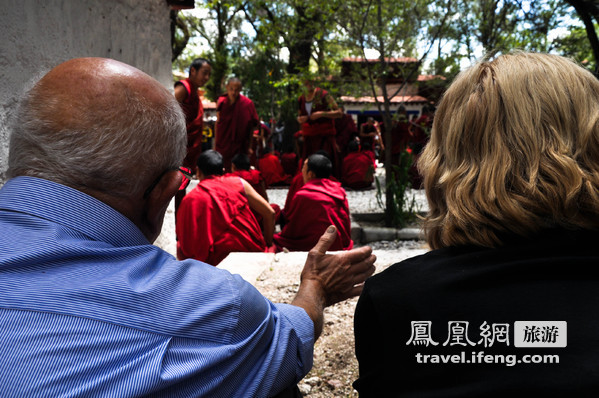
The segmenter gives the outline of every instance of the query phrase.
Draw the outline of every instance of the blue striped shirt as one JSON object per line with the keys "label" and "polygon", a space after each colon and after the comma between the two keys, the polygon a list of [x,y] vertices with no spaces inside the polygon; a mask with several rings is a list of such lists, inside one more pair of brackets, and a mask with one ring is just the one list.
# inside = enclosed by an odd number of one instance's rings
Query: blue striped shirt
{"label": "blue striped shirt", "polygon": [[239,276],[194,260],[177,261],[171,255],[151,244],[131,221],[104,203],[79,191],[43,179],[20,177],[8,181],[0,190],[0,391],[1,397],[200,397],[267,397],[300,380],[312,366],[313,342],[313,323],[302,308],[284,304],[273,304]]}

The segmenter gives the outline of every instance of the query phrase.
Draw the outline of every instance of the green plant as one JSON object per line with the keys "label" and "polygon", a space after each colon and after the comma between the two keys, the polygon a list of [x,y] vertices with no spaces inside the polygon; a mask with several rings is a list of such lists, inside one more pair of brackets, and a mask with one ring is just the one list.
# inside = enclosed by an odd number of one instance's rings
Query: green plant
{"label": "green plant", "polygon": [[[392,165],[392,169],[391,178],[386,181],[384,190],[378,177],[375,180],[377,190],[376,195],[377,202],[380,207],[385,210],[386,215],[386,219],[388,226],[396,226],[402,228],[415,221],[416,217],[416,206],[415,197],[408,198],[408,192],[411,187],[409,172],[413,160],[410,151],[403,151],[400,156],[398,165]],[[387,196],[385,192],[391,192],[391,203],[387,202]]]}

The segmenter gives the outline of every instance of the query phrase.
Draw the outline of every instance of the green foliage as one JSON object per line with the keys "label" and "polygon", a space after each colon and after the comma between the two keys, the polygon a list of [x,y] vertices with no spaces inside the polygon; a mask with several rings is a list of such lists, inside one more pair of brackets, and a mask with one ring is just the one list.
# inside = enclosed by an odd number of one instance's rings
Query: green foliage
{"label": "green foliage", "polygon": [[280,113],[280,107],[281,103],[280,99],[286,97],[286,92],[285,88],[278,84],[284,77],[283,71],[286,64],[279,59],[277,55],[265,48],[258,47],[253,54],[246,56],[241,56],[234,58],[231,66],[233,75],[242,77],[245,93],[254,100],[257,111],[261,118],[267,121],[271,118],[279,119]]}
{"label": "green foliage", "polygon": [[[589,42],[585,28],[576,26],[570,26],[568,35],[559,38],[554,41],[555,49],[563,55],[570,57],[578,61],[583,66],[591,70],[597,65],[598,60],[596,60]],[[599,32],[599,25],[595,24],[595,29]]]}
{"label": "green foliage", "polygon": [[399,165],[392,165],[392,172],[390,178],[386,178],[386,182],[384,190],[378,178],[375,179],[377,202],[381,208],[385,210],[387,222],[391,226],[403,228],[416,220],[416,210],[415,197],[408,198],[407,193],[411,186],[409,175],[409,171],[413,160],[412,156],[408,151],[403,151],[400,157]]}
{"label": "green foliage", "polygon": [[[202,54],[194,54],[187,48],[174,60],[173,67],[187,73],[187,67],[193,58],[201,55],[212,60],[213,75],[207,86],[207,97],[213,100],[223,92],[225,79],[233,74],[244,82],[244,91],[255,103],[261,117],[286,121],[286,137],[297,131],[297,99],[300,93],[302,78],[308,73],[337,99],[342,95],[357,96],[383,96],[383,101],[377,104],[385,125],[391,125],[392,110],[390,99],[400,91],[387,92],[388,82],[414,81],[425,64],[429,73],[445,76],[447,80],[435,80],[420,84],[421,92],[434,102],[462,67],[477,60],[482,54],[481,48],[490,56],[516,49],[556,52],[571,56],[590,67],[596,64],[583,28],[573,22],[578,16],[569,4],[578,2],[569,0],[313,0],[308,2],[300,0],[197,0],[194,14],[178,13],[173,45],[181,46],[187,38],[185,28],[190,33],[189,43],[202,42],[206,49]],[[379,63],[361,64],[352,78],[341,77],[341,60],[347,56],[369,58],[368,49],[379,53]],[[410,64],[402,70],[390,70],[389,57],[415,57],[418,62]],[[568,34],[554,40],[551,31],[567,24],[572,25]],[[394,198],[403,188],[391,185],[387,190]],[[395,175],[399,172],[388,167],[387,173]],[[397,179],[387,175],[387,181],[392,183]]]}

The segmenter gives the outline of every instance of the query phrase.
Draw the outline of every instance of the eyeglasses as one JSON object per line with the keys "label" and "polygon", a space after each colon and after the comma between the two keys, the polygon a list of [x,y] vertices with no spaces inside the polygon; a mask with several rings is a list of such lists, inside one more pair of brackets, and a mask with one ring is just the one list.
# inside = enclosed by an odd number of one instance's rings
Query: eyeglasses
{"label": "eyeglasses", "polygon": [[191,170],[187,168],[183,167],[176,168],[170,168],[166,170],[157,177],[144,193],[143,198],[147,200],[147,198],[151,192],[157,185],[164,176],[167,173],[174,170],[178,170],[183,176],[181,184],[179,187],[179,191],[186,189],[189,184],[193,174]]}

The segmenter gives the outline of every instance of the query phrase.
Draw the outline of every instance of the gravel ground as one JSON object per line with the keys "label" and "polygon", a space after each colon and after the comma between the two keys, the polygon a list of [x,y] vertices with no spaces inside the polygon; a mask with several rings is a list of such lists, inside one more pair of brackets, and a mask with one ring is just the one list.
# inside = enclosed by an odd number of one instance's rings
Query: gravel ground
{"label": "gravel ground", "polygon": [[[376,197],[376,189],[370,189],[372,190],[358,191],[346,190],[350,212],[351,213],[378,213],[383,212],[383,208],[378,205]],[[410,189],[408,192],[408,197],[414,197],[415,201],[415,210],[419,212],[424,212],[428,210],[428,206],[426,201],[426,197],[423,190],[418,190]],[[281,187],[282,188],[272,188],[267,190],[270,203],[275,203],[282,207],[283,209],[288,190],[289,189]]]}

